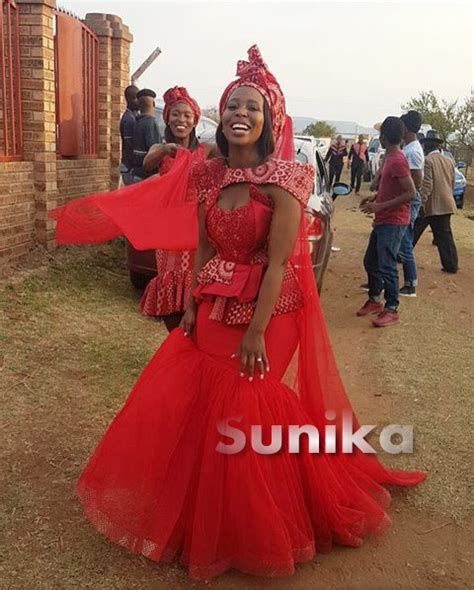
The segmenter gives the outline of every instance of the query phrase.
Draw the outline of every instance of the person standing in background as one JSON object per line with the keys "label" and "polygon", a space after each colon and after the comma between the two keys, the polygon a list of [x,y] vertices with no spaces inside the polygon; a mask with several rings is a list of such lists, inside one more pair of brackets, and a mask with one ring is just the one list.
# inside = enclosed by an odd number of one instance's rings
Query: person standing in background
{"label": "person standing in background", "polygon": [[367,145],[364,140],[364,136],[361,134],[358,138],[358,142],[352,145],[349,154],[347,166],[351,171],[351,188],[355,190],[355,194],[358,195],[360,190],[365,166],[368,165],[369,159]]}
{"label": "person standing in background", "polygon": [[[195,166],[207,159],[215,156],[216,148],[215,144],[199,144],[196,135],[196,127],[202,113],[196,100],[192,98],[184,87],[175,86],[167,90],[163,96],[164,105],[163,118],[166,125],[164,134],[165,142],[152,147],[143,161],[143,168],[150,173],[157,172],[161,175],[168,173],[173,167],[179,149],[192,151],[194,157],[191,165]],[[189,298],[196,250],[176,251],[156,249],[157,275],[148,284],[140,303],[140,309],[146,315],[163,319],[169,332],[180,324]],[[190,190],[187,199],[191,201],[197,198],[196,191]]]}
{"label": "person standing in background", "polygon": [[[363,199],[359,207],[365,214],[374,214],[374,222],[364,259],[364,266],[368,276],[369,298],[356,314],[360,317],[375,313],[378,317],[373,322],[374,327],[386,327],[399,322],[399,279],[397,265],[397,257],[403,236],[410,219],[410,203],[416,196],[416,191],[407,160],[400,147],[404,132],[404,125],[399,117],[389,116],[383,121],[380,132],[380,140],[386,151],[386,155],[380,177],[380,185],[374,198]],[[385,306],[382,302],[382,293],[384,289]]]}
{"label": "person standing in background", "polygon": [[430,130],[421,141],[425,154],[424,178],[421,188],[421,211],[414,228],[414,246],[418,242],[426,227],[431,227],[442,265],[442,271],[455,274],[458,270],[458,255],[451,227],[451,217],[457,210],[453,195],[453,191],[455,180],[455,166],[452,160],[441,153],[442,140],[435,130]]}
{"label": "person standing in background", "polygon": [[133,167],[133,136],[136,124],[136,118],[138,114],[138,105],[137,94],[139,90],[136,86],[130,85],[125,89],[124,94],[127,107],[120,120],[120,129],[122,153],[120,169],[121,178],[124,185],[128,185],[133,183],[131,171]]}
{"label": "person standing in background", "polygon": [[419,112],[412,110],[401,116],[405,129],[403,141],[403,151],[407,159],[410,169],[411,174],[416,190],[416,196],[410,204],[410,221],[402,240],[399,254],[403,267],[404,281],[404,285],[400,290],[400,296],[416,297],[417,275],[417,270],[415,257],[413,247],[414,231],[414,227],[421,205],[421,199],[420,190],[423,180],[424,158],[423,148],[417,139],[417,135],[422,123],[422,118]]}
{"label": "person standing in background", "polygon": [[337,135],[336,142],[332,143],[327,153],[324,161],[329,163],[329,184],[331,188],[333,185],[333,181],[339,182],[343,167],[344,159],[348,155],[345,142],[343,140],[341,135]]}
{"label": "person standing in background", "polygon": [[145,171],[143,167],[143,161],[149,150],[154,144],[161,143],[162,139],[156,118],[155,107],[156,94],[153,90],[147,89],[142,89],[137,94],[140,113],[138,117],[133,136],[133,174],[135,182],[145,179],[152,174]]}

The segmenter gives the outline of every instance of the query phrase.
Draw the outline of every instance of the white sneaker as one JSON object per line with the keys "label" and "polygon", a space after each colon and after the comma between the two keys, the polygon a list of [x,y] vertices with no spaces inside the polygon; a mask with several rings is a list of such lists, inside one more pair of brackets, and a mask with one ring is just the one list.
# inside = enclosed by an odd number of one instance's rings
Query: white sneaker
{"label": "white sneaker", "polygon": [[337,252],[341,251],[341,248],[336,246],[331,246],[331,251],[333,252]]}

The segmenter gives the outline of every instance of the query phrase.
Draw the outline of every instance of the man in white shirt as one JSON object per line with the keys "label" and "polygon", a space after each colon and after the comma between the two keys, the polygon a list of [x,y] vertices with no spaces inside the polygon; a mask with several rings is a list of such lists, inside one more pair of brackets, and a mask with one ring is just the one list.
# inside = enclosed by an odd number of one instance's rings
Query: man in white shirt
{"label": "man in white shirt", "polygon": [[403,265],[404,281],[404,285],[400,290],[400,296],[416,297],[417,273],[416,262],[413,249],[414,233],[414,225],[417,218],[421,205],[421,199],[420,190],[423,180],[424,158],[424,152],[420,143],[417,139],[417,135],[422,123],[422,118],[419,112],[413,110],[401,116],[401,118],[405,126],[404,142],[403,151],[407,159],[416,190],[416,198],[411,202],[410,215],[410,222],[403,237],[399,253],[399,257]]}

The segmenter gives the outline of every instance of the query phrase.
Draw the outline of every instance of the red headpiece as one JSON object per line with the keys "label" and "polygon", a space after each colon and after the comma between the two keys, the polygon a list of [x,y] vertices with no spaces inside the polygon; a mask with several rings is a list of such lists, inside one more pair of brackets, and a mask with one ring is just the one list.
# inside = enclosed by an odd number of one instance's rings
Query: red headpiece
{"label": "red headpiece", "polygon": [[238,79],[230,83],[224,91],[220,101],[219,108],[221,117],[231,93],[237,88],[243,86],[249,86],[255,88],[263,95],[267,102],[271,112],[274,138],[277,143],[282,133],[286,117],[286,109],[285,100],[281,89],[276,79],[269,70],[267,65],[263,59],[257,45],[253,45],[248,51],[248,61],[239,60],[237,66],[237,73]]}
{"label": "red headpiece", "polygon": [[186,88],[176,86],[169,89],[164,93],[163,98],[165,105],[163,113],[163,118],[165,123],[168,124],[170,111],[171,107],[180,102],[184,102],[190,106],[194,114],[195,118],[194,123],[197,124],[200,118],[201,112],[198,104],[189,94]]}

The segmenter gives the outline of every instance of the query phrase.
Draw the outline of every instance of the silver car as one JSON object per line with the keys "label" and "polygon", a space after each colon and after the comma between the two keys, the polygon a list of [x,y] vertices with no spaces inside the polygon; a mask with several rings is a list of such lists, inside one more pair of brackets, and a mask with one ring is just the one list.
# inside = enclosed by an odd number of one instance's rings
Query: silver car
{"label": "silver car", "polygon": [[334,212],[334,201],[337,196],[348,195],[352,190],[346,183],[336,183],[331,191],[330,189],[328,173],[320,152],[314,144],[303,139],[295,137],[295,157],[300,163],[311,164],[316,170],[313,192],[308,202],[306,212],[309,226],[308,233],[313,270],[319,293],[321,291],[323,278],[329,260],[333,238],[333,231],[331,225],[332,216]]}

